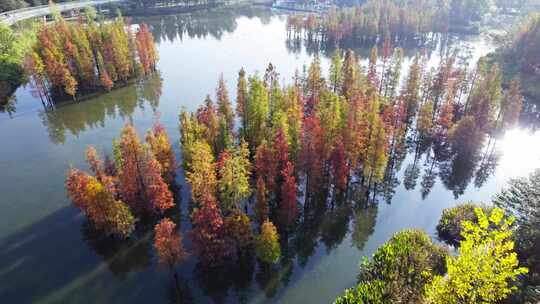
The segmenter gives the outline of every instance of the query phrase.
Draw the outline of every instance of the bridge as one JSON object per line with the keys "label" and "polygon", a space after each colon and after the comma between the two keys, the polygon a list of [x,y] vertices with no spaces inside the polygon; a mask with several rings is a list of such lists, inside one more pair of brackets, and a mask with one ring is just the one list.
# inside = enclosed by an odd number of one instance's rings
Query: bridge
{"label": "bridge", "polygon": [[[41,6],[37,6],[31,7],[0,13],[0,22],[10,25],[22,20],[44,16],[51,15],[53,10],[49,5],[43,5]],[[118,2],[123,0],[83,0],[79,1],[64,3],[59,3],[55,4],[55,8],[60,12],[68,11],[83,8],[89,6],[94,6],[114,2]]]}

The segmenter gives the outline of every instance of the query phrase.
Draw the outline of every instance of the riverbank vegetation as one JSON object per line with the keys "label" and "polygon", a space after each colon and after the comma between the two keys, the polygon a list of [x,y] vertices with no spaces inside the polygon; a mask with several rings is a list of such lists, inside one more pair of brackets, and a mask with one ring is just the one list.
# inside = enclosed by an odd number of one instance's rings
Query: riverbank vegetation
{"label": "riverbank vegetation", "polygon": [[503,45],[495,52],[487,56],[491,62],[496,62],[502,66],[504,77],[503,81],[506,87],[510,85],[512,79],[520,79],[523,85],[523,94],[529,99],[538,105],[540,102],[540,91],[537,84],[540,80],[540,13],[533,13],[521,21],[507,36]]}
{"label": "riverbank vegetation", "polygon": [[129,0],[130,4],[136,7],[143,8],[164,8],[178,6],[206,5],[214,5],[220,3],[224,3],[224,1],[218,1],[200,0],[196,1],[180,0]]}
{"label": "riverbank vegetation", "polygon": [[515,219],[513,216],[506,217],[502,209],[496,208],[487,213],[481,208],[474,208],[475,221],[464,220],[460,224],[463,239],[459,243],[457,255],[450,255],[442,246],[432,243],[425,231],[405,230],[397,233],[386,243],[377,250],[370,261],[365,260],[361,267],[358,286],[354,289],[346,290],[344,295],[336,299],[335,303],[341,304],[350,303],[479,303],[499,303],[507,298],[516,288],[515,284],[520,277],[528,272],[528,268],[520,267],[514,248],[512,225]]}
{"label": "riverbank vegetation", "polygon": [[25,69],[29,76],[30,82],[34,89],[34,93],[44,101],[50,102],[54,99],[70,98],[75,99],[79,96],[100,90],[110,90],[115,87],[124,85],[134,78],[151,74],[155,69],[158,56],[152,35],[145,24],[141,24],[134,34],[131,26],[126,24],[121,16],[116,18],[113,22],[94,22],[95,17],[91,9],[85,23],[82,18],[77,22],[66,22],[62,17],[57,16],[55,22],[44,25],[38,30],[37,41],[24,62]]}
{"label": "riverbank vegetation", "polygon": [[3,104],[16,88],[24,79],[24,72],[22,66],[26,50],[31,46],[35,38],[34,29],[21,29],[17,32],[14,32],[9,26],[0,23],[0,104]]}
{"label": "riverbank vegetation", "polygon": [[[416,297],[413,302],[418,303],[475,303],[479,301],[483,303],[537,303],[540,299],[538,291],[540,269],[538,268],[539,228],[540,171],[536,170],[529,177],[510,180],[509,187],[496,194],[493,203],[495,207],[470,203],[461,204],[444,210],[437,226],[438,235],[440,239],[458,250],[457,256],[451,256],[440,245],[430,245],[437,249],[423,246],[429,239],[426,233],[406,230],[398,233],[374,254],[371,261],[364,261],[360,268],[359,283],[356,288],[347,290],[344,295],[336,299],[336,303],[355,303],[359,302],[379,303],[409,300],[411,295]],[[446,259],[446,266],[441,267],[440,260],[426,260],[441,256],[440,251]],[[417,241],[411,245],[411,235],[416,235],[415,240],[424,240],[423,244]],[[418,272],[424,275],[414,275]]]}
{"label": "riverbank vegetation", "polygon": [[368,42],[372,43],[378,40],[389,39],[393,41],[412,41],[432,33],[446,33],[450,31],[465,32],[478,32],[471,23],[480,21],[489,8],[489,1],[482,0],[466,1],[455,0],[442,3],[438,1],[426,0],[412,2],[387,0],[381,1],[369,0],[361,5],[350,7],[342,7],[330,9],[328,13],[323,15],[289,15],[287,21],[287,30],[290,35],[300,36],[303,32],[309,40],[319,40],[330,45],[349,45],[360,44]]}
{"label": "riverbank vegetation", "polygon": [[508,187],[495,196],[494,200],[494,204],[500,208],[504,209],[506,213],[511,215],[516,218],[515,233],[515,237],[516,251],[520,260],[521,264],[529,268],[529,273],[525,276],[520,285],[519,291],[513,298],[516,303],[534,303],[540,301],[540,258],[539,254],[540,250],[540,169],[537,169],[527,177],[517,178],[511,180]]}

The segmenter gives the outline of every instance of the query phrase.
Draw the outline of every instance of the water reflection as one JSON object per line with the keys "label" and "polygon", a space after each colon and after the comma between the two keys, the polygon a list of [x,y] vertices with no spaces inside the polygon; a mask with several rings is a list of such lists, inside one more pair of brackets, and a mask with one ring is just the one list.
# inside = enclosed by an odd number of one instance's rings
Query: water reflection
{"label": "water reflection", "polygon": [[141,18],[135,17],[131,22],[138,23],[142,21],[148,24],[157,43],[166,42],[174,42],[178,40],[182,41],[187,38],[206,39],[210,37],[214,39],[221,40],[224,34],[234,32],[238,26],[237,19],[241,17],[258,18],[262,24],[268,24],[273,16],[272,12],[268,10],[250,6],[245,6],[235,9],[230,9],[224,8],[207,11],[200,11],[192,13],[175,15],[154,16]]}
{"label": "water reflection", "polygon": [[104,128],[107,119],[114,120],[118,118],[125,120],[126,118],[131,119],[133,114],[136,109],[144,110],[147,105],[155,113],[159,105],[162,87],[162,80],[159,72],[145,79],[136,84],[117,89],[93,99],[76,103],[71,103],[66,106],[61,105],[54,109],[47,109],[41,110],[38,114],[47,130],[50,139],[53,143],[60,144],[65,143],[66,137],[66,133],[76,136],[85,131],[96,128]]}
{"label": "water reflection", "polygon": [[0,103],[0,113],[7,113],[10,118],[12,118],[14,113],[16,112],[17,97],[14,94],[7,99],[5,103]]}
{"label": "water reflection", "polygon": [[122,280],[124,280],[129,273],[133,271],[140,271],[145,269],[151,265],[152,260],[151,249],[152,251],[153,237],[149,230],[136,238],[122,239],[118,239],[112,236],[105,236],[102,231],[97,231],[87,220],[81,228],[82,235],[85,242],[96,254],[102,258],[113,275]]}
{"label": "water reflection", "polygon": [[[429,57],[433,56],[442,57],[459,49],[462,53],[459,58],[460,63],[468,63],[471,58],[471,47],[463,44],[463,40],[468,38],[466,36],[454,35],[430,34],[419,40],[404,42],[397,41],[393,43],[393,47],[399,47],[404,48],[404,57],[412,57],[419,52],[423,52]],[[344,49],[353,49],[361,58],[368,58],[374,43],[368,42],[364,44],[346,42],[338,44],[324,42],[319,39],[314,39],[307,35],[296,35],[288,33],[285,42],[286,48],[292,53],[297,54],[304,51],[310,55],[321,54],[328,57],[332,56],[337,48]],[[382,45],[377,46],[382,48]]]}
{"label": "water reflection", "polygon": [[377,205],[371,205],[364,208],[357,208],[354,213],[353,229],[352,236],[352,241],[358,250],[362,251],[369,237],[373,234],[376,222],[377,212]]}

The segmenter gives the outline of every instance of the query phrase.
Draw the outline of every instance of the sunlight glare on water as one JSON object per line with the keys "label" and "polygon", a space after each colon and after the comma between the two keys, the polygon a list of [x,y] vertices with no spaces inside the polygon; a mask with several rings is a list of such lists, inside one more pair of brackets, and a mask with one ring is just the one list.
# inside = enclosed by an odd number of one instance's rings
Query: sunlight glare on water
{"label": "sunlight glare on water", "polygon": [[525,129],[515,128],[507,131],[497,145],[499,150],[502,154],[499,163],[498,170],[502,176],[509,178],[524,176],[530,173],[536,168],[540,168],[540,130],[533,131]]}

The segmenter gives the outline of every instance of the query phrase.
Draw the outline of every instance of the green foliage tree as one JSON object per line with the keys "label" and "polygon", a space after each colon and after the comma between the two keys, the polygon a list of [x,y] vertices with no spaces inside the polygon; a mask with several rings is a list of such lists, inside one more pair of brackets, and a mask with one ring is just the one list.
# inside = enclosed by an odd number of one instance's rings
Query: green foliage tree
{"label": "green foliage tree", "polygon": [[212,151],[209,145],[203,140],[198,140],[193,145],[193,150],[197,152],[192,157],[192,162],[190,168],[186,173],[186,178],[191,186],[192,198],[194,202],[198,203],[202,202],[204,197],[209,196],[215,197],[217,190],[217,185],[218,183],[216,173],[216,165]]}
{"label": "green foliage tree", "polygon": [[430,136],[432,131],[433,125],[432,116],[433,118],[433,102],[428,100],[421,106],[419,110],[417,119],[416,124],[417,129],[421,137],[426,137]]}
{"label": "green foliage tree", "polygon": [[196,115],[193,113],[189,113],[183,109],[179,116],[180,123],[179,127],[180,133],[180,143],[182,147],[182,163],[184,170],[189,171],[191,167],[192,159],[193,155],[198,151],[195,149],[195,145],[198,141],[205,140],[206,127],[198,121]]}
{"label": "green foliage tree", "polygon": [[29,49],[29,45],[34,37],[31,30],[25,31],[21,34],[15,34],[10,27],[0,22],[0,103],[13,92],[16,87],[20,84],[23,79],[23,59],[25,54]]}
{"label": "green foliage tree", "polygon": [[246,143],[244,141],[239,147],[234,149],[231,153],[227,152],[223,152],[220,160],[218,164],[219,180],[218,182],[219,196],[223,210],[227,211],[231,211],[236,208],[241,208],[240,203],[251,195],[251,191],[249,182],[251,169],[251,164],[249,160],[249,150]]}
{"label": "green foliage tree", "polygon": [[266,220],[261,226],[261,231],[260,235],[256,237],[255,248],[256,253],[258,258],[262,261],[266,263],[276,263],[279,259],[281,255],[281,249],[279,243],[279,235],[276,228],[270,220]]}
{"label": "green foliage tree", "polygon": [[475,211],[476,208],[480,207],[487,213],[492,209],[485,206],[480,206],[471,202],[467,202],[453,207],[444,209],[441,218],[436,227],[437,233],[439,238],[449,244],[457,247],[463,239],[462,233],[463,229],[462,222],[467,221],[477,223],[477,217]]}
{"label": "green foliage tree", "polygon": [[374,280],[367,282],[363,282],[359,284],[354,288],[346,289],[343,295],[335,299],[334,304],[383,304],[390,303],[385,297],[385,283],[380,280]]}
{"label": "green foliage tree", "polygon": [[269,116],[269,102],[267,89],[262,81],[256,76],[249,77],[249,90],[246,102],[247,102],[245,116],[246,122],[245,135],[251,151],[254,151],[262,142],[266,136]]}
{"label": "green foliage tree", "polygon": [[337,49],[335,52],[334,56],[332,57],[330,69],[330,76],[329,74],[330,83],[334,92],[337,92],[341,86],[343,75],[342,71],[343,65],[343,61],[341,55],[341,50]]}

